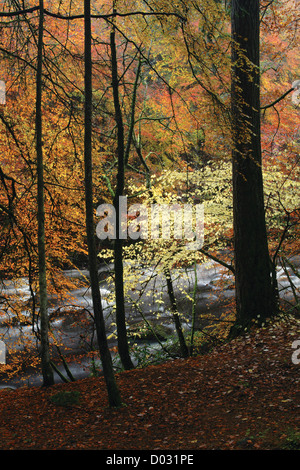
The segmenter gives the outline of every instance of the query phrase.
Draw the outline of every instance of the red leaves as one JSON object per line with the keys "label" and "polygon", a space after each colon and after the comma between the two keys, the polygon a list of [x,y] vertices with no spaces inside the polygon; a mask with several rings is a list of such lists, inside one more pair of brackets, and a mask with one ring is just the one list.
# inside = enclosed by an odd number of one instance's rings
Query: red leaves
{"label": "red leaves", "polygon": [[[291,363],[292,341],[298,336],[298,322],[270,327],[234,341],[215,350],[211,354],[183,360],[170,361],[161,365],[128,371],[118,375],[117,379],[125,406],[120,409],[109,409],[105,385],[103,378],[91,378],[47,388],[25,388],[12,392],[0,391],[1,449],[171,449],[275,449],[284,445],[289,430],[296,431],[300,404],[297,384],[299,380],[299,366]],[[64,407],[53,404],[49,398],[59,391],[80,391],[80,401],[76,406]]]}

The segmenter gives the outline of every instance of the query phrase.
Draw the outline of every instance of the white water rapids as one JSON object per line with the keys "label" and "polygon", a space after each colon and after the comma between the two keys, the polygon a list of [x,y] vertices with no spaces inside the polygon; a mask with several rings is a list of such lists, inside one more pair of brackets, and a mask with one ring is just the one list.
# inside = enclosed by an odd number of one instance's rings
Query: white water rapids
{"label": "white water rapids", "polygon": [[[75,315],[77,311],[86,318],[90,318],[89,312],[93,312],[90,288],[86,285],[71,292],[72,296],[72,302],[49,298],[49,313],[58,312],[51,322],[51,328],[55,336],[62,345],[63,355],[71,353],[84,355],[79,362],[73,360],[69,365],[73,375],[78,378],[90,375],[90,360],[84,356],[88,348],[87,339],[91,340],[92,324],[91,320],[89,333],[86,338],[87,330],[82,328],[80,318]],[[155,321],[174,331],[165,278],[150,268],[140,268],[135,287],[126,303],[126,314],[129,325],[141,321],[144,317],[149,321]],[[223,311],[227,300],[234,296],[233,279],[223,267],[212,261],[197,266],[197,283],[195,308],[196,314],[196,326],[202,328],[205,323],[205,315],[209,313],[219,318]],[[0,304],[0,339],[5,343],[7,362],[11,360],[11,351],[26,349],[36,349],[37,343],[36,337],[30,324],[10,324],[14,313],[1,311]],[[191,327],[192,298],[195,284],[195,276],[194,267],[184,270],[173,270],[172,276],[178,311],[184,315],[183,326],[188,329]],[[111,347],[117,342],[112,335],[115,331],[114,306],[111,296],[113,289],[104,278],[101,284],[102,303],[105,316],[107,336]],[[300,284],[300,279],[290,268],[288,271],[290,279],[286,276],[285,270],[279,267],[277,273],[280,296],[288,301],[292,301],[294,295],[290,284],[299,294]],[[2,281],[2,296],[8,298],[19,294],[25,303],[30,300],[30,292],[27,278],[16,281]],[[0,389],[7,386],[38,385],[42,384],[42,375],[37,371],[30,372],[26,370],[21,374],[9,380],[4,377],[0,384]],[[88,271],[65,271],[65,275],[71,277],[88,277]],[[298,258],[293,259],[293,264],[299,268],[300,262]],[[221,290],[218,284],[222,277],[225,286]],[[31,311],[23,311],[25,317],[30,317]],[[141,297],[143,284],[148,281]],[[60,381],[59,377],[55,374],[56,381]]]}

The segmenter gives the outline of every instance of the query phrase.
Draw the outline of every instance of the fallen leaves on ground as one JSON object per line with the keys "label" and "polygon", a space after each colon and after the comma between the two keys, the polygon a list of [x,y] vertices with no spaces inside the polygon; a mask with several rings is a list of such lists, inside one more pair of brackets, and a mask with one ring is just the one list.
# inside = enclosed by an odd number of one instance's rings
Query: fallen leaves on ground
{"label": "fallen leaves on ground", "polygon": [[[66,384],[60,384],[47,388],[22,388],[15,391],[0,391],[0,450],[33,449],[38,450],[79,449],[120,450],[133,449],[137,450],[256,449],[281,449],[300,445],[299,422],[300,401],[299,378],[300,364],[292,363],[292,342],[300,339],[299,319],[261,329],[216,348],[209,354],[186,359],[180,359],[145,368],[122,372],[116,376],[124,405],[121,409],[109,409],[104,378],[89,378]],[[79,402],[70,407],[58,406],[50,398],[59,391],[78,391],[80,398]]]}

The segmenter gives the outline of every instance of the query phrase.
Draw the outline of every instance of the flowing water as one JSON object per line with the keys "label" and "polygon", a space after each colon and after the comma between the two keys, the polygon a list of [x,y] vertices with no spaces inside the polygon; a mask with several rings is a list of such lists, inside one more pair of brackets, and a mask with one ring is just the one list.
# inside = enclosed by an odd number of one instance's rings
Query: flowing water
{"label": "flowing water", "polygon": [[[226,305],[234,296],[233,278],[223,267],[212,261],[197,266],[196,277],[194,268],[173,270],[172,277],[178,312],[182,314],[183,328],[190,329],[194,292],[195,296],[196,328],[201,328],[207,324],[207,315],[219,318],[226,310]],[[87,282],[73,290],[70,298],[60,300],[55,297],[49,298],[49,310],[51,321],[51,329],[56,339],[61,343],[63,356],[72,354],[77,357],[68,364],[74,377],[81,378],[89,375],[91,371],[91,360],[86,354],[91,344],[97,349],[91,316],[93,312],[91,292]],[[164,276],[150,267],[138,267],[135,276],[137,281],[126,301],[126,313],[128,324],[133,326],[145,319],[163,326],[170,332],[174,330],[171,312],[171,306]],[[13,315],[13,309],[9,312],[0,312],[0,339],[5,342],[7,362],[12,361],[12,350],[37,350],[37,340],[31,325],[25,323],[8,325]],[[110,266],[100,269],[102,305],[105,317],[107,335],[110,348],[116,345],[116,340],[113,334],[115,330],[113,287],[109,281]],[[9,380],[2,373],[0,388],[8,386],[17,387],[24,385],[42,385],[42,377],[39,370],[25,370]],[[30,301],[30,292],[27,278],[16,281],[3,281],[1,296],[13,299],[16,294],[21,295],[25,303]],[[290,287],[290,282],[283,269],[278,268],[278,280],[282,298],[293,301],[293,294]],[[66,277],[88,279],[88,271],[64,271]],[[296,289],[300,289],[300,279],[289,269],[290,278]],[[23,310],[24,318],[30,317],[30,310]],[[293,262],[299,267],[300,261],[297,257]],[[55,382],[62,381],[55,372]],[[156,343],[152,341],[152,347],[157,347]],[[195,291],[195,281],[198,286]]]}

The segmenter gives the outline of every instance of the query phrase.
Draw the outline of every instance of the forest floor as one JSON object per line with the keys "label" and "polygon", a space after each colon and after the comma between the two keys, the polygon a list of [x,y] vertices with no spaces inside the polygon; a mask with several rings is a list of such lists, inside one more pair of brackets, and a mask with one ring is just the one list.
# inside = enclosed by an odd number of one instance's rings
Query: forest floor
{"label": "forest floor", "polygon": [[[266,328],[260,329],[216,348],[208,354],[186,359],[178,359],[140,369],[122,372],[116,375],[124,406],[118,409],[109,409],[104,378],[88,378],[69,383],[58,384],[51,387],[21,388],[14,391],[0,390],[0,450],[92,450],[226,450],[300,450],[300,444],[300,378],[299,349],[293,349],[293,342],[300,339],[300,320],[295,318],[270,325]],[[79,402],[69,407],[55,404],[50,397],[62,391],[79,393]]]}

